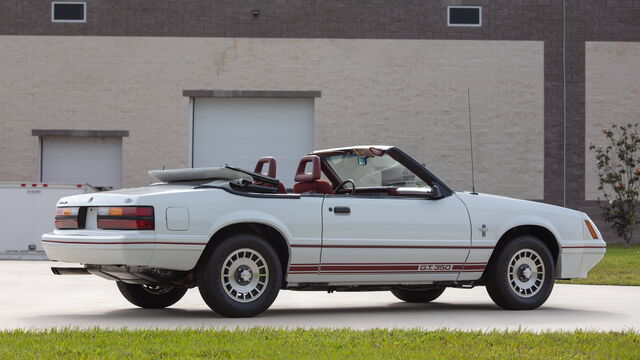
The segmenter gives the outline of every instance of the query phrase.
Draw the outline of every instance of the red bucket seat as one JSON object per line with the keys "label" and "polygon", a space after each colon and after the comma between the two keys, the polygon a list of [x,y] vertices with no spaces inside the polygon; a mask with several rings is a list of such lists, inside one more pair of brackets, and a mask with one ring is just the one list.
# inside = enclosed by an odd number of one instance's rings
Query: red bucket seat
{"label": "red bucket seat", "polygon": [[[276,172],[277,168],[276,163],[276,159],[271,156],[266,156],[268,157],[263,157],[258,160],[254,169],[254,173],[261,174],[268,177],[276,178]],[[277,193],[282,194],[286,194],[287,192],[285,187],[282,182],[278,182],[276,186],[277,190]],[[267,171],[266,173],[263,172],[265,164],[268,164]],[[267,185],[266,183],[262,185]]]}
{"label": "red bucket seat", "polygon": [[[295,177],[296,184],[294,184],[293,191],[298,194],[307,193],[333,194],[334,192],[329,182],[325,180],[321,179],[321,173],[320,158],[316,155],[309,155],[302,158],[301,159],[298,166]],[[308,163],[311,163],[311,173],[306,173],[305,170]]]}

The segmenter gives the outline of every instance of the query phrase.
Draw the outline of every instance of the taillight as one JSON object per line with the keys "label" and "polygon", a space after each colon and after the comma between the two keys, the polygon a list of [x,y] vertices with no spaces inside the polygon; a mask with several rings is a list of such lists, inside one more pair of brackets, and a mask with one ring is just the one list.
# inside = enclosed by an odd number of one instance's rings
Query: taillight
{"label": "taillight", "polygon": [[97,227],[101,229],[134,230],[154,230],[154,214],[153,207],[146,207],[102,207],[98,208]]}
{"label": "taillight", "polygon": [[79,207],[60,207],[56,208],[55,219],[55,229],[79,229]]}

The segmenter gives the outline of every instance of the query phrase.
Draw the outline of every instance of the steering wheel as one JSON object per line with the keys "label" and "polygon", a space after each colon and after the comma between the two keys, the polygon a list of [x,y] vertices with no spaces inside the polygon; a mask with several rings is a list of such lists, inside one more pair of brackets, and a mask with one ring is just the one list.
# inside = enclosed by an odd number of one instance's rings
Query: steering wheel
{"label": "steering wheel", "polygon": [[352,196],[355,192],[356,186],[355,182],[351,179],[346,179],[343,181],[333,189],[334,191],[334,193],[336,193],[348,183],[352,184],[352,188],[350,193]]}

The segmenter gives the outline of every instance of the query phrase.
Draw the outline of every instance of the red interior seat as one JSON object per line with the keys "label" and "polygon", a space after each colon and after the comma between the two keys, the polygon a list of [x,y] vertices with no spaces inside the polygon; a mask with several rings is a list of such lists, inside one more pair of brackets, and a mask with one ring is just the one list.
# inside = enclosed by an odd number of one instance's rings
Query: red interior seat
{"label": "red interior seat", "polygon": [[[276,169],[277,171],[276,163],[276,159],[272,156],[267,156],[259,159],[258,160],[255,167],[254,172],[260,174],[273,178],[277,177],[276,176]],[[267,172],[265,174],[263,171],[265,164],[268,164]]]}
{"label": "red interior seat", "polygon": [[[294,184],[293,191],[298,194],[307,193],[333,194],[334,192],[329,182],[325,180],[321,179],[321,173],[320,158],[316,155],[309,155],[302,158],[301,159],[298,166],[295,177],[296,184]],[[311,173],[306,173],[305,170],[308,163],[311,163]]]}
{"label": "red interior seat", "polygon": [[[259,159],[258,160],[254,169],[254,173],[262,174],[262,175],[273,178],[276,178],[276,172],[277,168],[276,163],[276,159],[272,156],[267,156]],[[277,193],[282,194],[286,194],[287,192],[285,186],[281,181],[276,184]],[[267,173],[263,172],[265,163],[268,164]],[[267,186],[271,184],[260,184]]]}

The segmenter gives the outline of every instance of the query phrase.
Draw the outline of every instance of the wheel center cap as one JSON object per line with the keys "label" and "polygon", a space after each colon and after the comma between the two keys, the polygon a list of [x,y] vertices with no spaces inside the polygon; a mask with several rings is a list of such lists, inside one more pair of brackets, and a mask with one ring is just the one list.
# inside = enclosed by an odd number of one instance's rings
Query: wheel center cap
{"label": "wheel center cap", "polygon": [[532,274],[532,272],[531,268],[527,265],[521,265],[518,272],[519,274],[519,276],[518,276],[521,281],[527,281],[531,278]]}
{"label": "wheel center cap", "polygon": [[248,266],[244,265],[243,265],[239,267],[238,268],[235,273],[235,278],[239,285],[246,285],[250,283],[252,279],[252,271]]}

